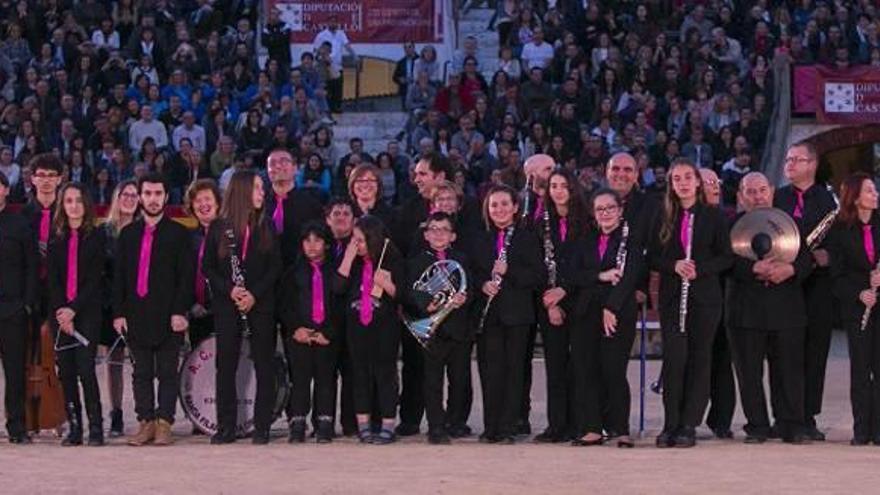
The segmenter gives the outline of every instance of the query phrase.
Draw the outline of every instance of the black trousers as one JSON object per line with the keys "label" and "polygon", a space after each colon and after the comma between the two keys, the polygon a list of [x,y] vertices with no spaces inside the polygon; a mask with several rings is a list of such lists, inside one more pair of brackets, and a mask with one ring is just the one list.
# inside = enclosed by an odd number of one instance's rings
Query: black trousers
{"label": "black trousers", "polygon": [[[339,421],[344,434],[355,434],[357,431],[357,425],[354,407],[353,379],[351,361],[347,343],[343,341],[337,352],[336,368],[336,372],[334,380],[334,393],[339,390]],[[334,411],[335,411],[336,397],[334,394]]]}
{"label": "black trousers", "polygon": [[415,339],[410,332],[404,325],[400,324],[402,356],[400,407],[399,413],[401,422],[410,425],[420,425],[425,407],[425,394],[423,389],[425,382],[425,360],[422,347]]}
{"label": "black trousers", "polygon": [[7,420],[6,425],[9,435],[16,435],[25,432],[25,414],[24,410],[25,394],[25,375],[27,320],[24,310],[20,311],[9,317],[0,319],[0,358],[3,362],[3,369],[5,380],[4,406]]}
{"label": "black trousers", "polygon": [[[470,359],[471,353],[471,341],[457,341],[436,336],[431,342],[428,350],[424,350],[424,393],[427,417],[430,431],[435,432],[443,432],[447,425],[466,424],[467,418],[461,419],[471,387]],[[443,394],[444,377],[448,380],[448,392],[447,407],[444,407]]]}
{"label": "black trousers", "polygon": [[572,368],[582,375],[577,380],[579,387],[583,387],[578,393],[580,397],[576,402],[581,411],[581,420],[576,435],[581,436],[587,433],[600,433],[604,430],[613,435],[629,435],[629,425],[631,405],[631,392],[627,377],[627,369],[635,334],[635,314],[619,315],[617,331],[612,337],[605,337],[603,323],[603,306],[594,300],[584,317],[585,323],[578,333],[583,334],[577,339],[578,359],[581,362]]}
{"label": "black trousers", "polygon": [[515,434],[514,427],[520,416],[521,411],[526,351],[529,332],[529,326],[505,326],[496,320],[487,322],[486,327],[480,337],[479,344],[483,349],[482,353],[483,363],[481,373],[485,373],[483,394],[484,402],[484,431],[489,436]]}
{"label": "black trousers", "polygon": [[[539,325],[537,323],[530,326],[526,344],[526,348],[523,384],[523,389],[521,399],[520,413],[517,422],[523,424],[530,424],[531,400],[531,392],[533,376],[533,370],[532,366]],[[541,308],[543,307],[542,303],[538,302],[536,307]],[[542,344],[546,347],[546,341]]]}
{"label": "black trousers", "polygon": [[662,372],[663,382],[664,432],[674,433],[681,428],[694,428],[702,422],[709,397],[710,389],[712,344],[721,316],[721,306],[699,306],[691,303],[688,310],[685,333],[680,332],[672,315],[661,315],[661,321],[663,344],[663,365]]}
{"label": "black trousers", "polygon": [[341,72],[339,77],[335,79],[330,79],[326,81],[327,97],[329,109],[336,114],[342,111],[342,105],[344,82],[344,76]]}
{"label": "black trousers", "polygon": [[732,363],[731,347],[725,326],[722,322],[716,332],[712,350],[712,356],[710,386],[710,407],[706,419],[706,425],[713,429],[730,430],[736,403],[736,388]]}
{"label": "black trousers", "polygon": [[854,437],[868,439],[880,437],[880,338],[878,324],[878,318],[875,310],[865,330],[859,330],[860,322],[852,322],[846,325],[848,337],[850,360],[850,396],[854,425]]}
{"label": "black trousers", "polygon": [[[560,433],[567,433],[571,424],[569,416],[572,408],[571,393],[573,389],[573,377],[570,366],[571,345],[573,321],[573,315],[568,314],[562,325],[558,326],[551,325],[546,315],[546,309],[539,309],[541,334],[544,350],[544,358],[546,381],[548,429]],[[531,372],[527,372],[527,383],[524,387],[524,395],[530,391],[531,379]],[[527,363],[531,363],[531,357],[527,355]],[[526,368],[530,371],[531,367],[527,364]],[[529,340],[533,347],[534,340]]]}
{"label": "black trousers", "polygon": [[[218,426],[221,431],[236,432],[238,404],[237,385],[236,379],[243,336],[238,324],[238,317],[230,314],[217,314],[215,321],[217,338],[216,375],[216,391]],[[254,406],[254,426],[257,431],[268,430],[273,420],[274,406],[276,395],[276,373],[274,356],[276,344],[276,333],[273,315],[250,312],[249,321],[252,334],[249,340],[251,358],[254,364],[256,377],[256,394]]]}
{"label": "black trousers", "polygon": [[811,276],[804,285],[808,321],[806,329],[804,348],[804,401],[805,411],[804,418],[808,426],[815,426],[815,417],[820,413],[823,399],[826,365],[830,346],[833,321],[833,315],[831,291],[832,285],[830,276],[823,274]]}
{"label": "black trousers", "polygon": [[764,386],[764,361],[769,361],[770,375],[775,377],[776,386],[770,390],[776,397],[772,399],[774,415],[779,433],[784,436],[800,433],[803,428],[803,352],[804,330],[799,328],[771,331],[759,329],[732,329],[732,339],[735,350],[737,375],[740,385],[741,404],[748,423],[743,427],[747,434],[766,437],[770,434],[771,424],[767,409]]}
{"label": "black trousers", "polygon": [[[135,410],[138,421],[152,421],[158,419],[162,419],[170,423],[174,421],[178,391],[178,369],[179,351],[182,341],[182,334],[177,334],[166,337],[160,344],[152,346],[145,346],[129,340],[129,349],[134,360],[133,375],[133,391],[135,403]],[[153,383],[158,380],[158,408],[156,400],[156,389]]]}
{"label": "black trousers", "polygon": [[333,345],[323,346],[310,346],[294,342],[291,347],[292,361],[292,373],[291,418],[304,418],[314,406],[314,414],[321,419],[332,419],[335,409],[335,371],[338,352],[338,346]]}
{"label": "black trousers", "polygon": [[[96,325],[89,333],[78,327],[79,331],[90,340],[90,345],[86,347],[78,345],[57,352],[56,357],[65,400],[68,407],[72,406],[74,411],[80,414],[83,402],[80,397],[80,384],[90,424],[100,425],[102,420],[101,415],[101,403],[98,382],[95,369],[95,359],[98,342],[99,329]],[[64,333],[59,340],[59,345],[63,348],[78,342]]]}
{"label": "black trousers", "polygon": [[382,419],[393,419],[397,417],[398,381],[397,356],[400,343],[400,334],[397,319],[386,307],[381,313],[374,313],[373,321],[366,328],[353,318],[349,318],[346,326],[349,355],[352,371],[354,409],[356,414],[370,415],[378,413]]}

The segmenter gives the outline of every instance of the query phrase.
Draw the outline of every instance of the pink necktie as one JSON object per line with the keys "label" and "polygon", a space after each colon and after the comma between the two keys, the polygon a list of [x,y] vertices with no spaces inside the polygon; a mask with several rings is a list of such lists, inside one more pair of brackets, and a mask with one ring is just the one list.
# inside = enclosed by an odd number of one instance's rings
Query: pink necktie
{"label": "pink necktie", "polygon": [[792,216],[797,219],[801,219],[803,217],[804,199],[804,192],[798,189],[794,189],[796,196],[796,204]]}
{"label": "pink necktie", "polygon": [[40,255],[40,278],[45,279],[48,273],[48,265],[46,260],[48,241],[50,232],[51,216],[51,209],[42,209],[39,230],[38,246]]}
{"label": "pink necktie", "polygon": [[276,205],[272,217],[276,232],[276,234],[282,234],[284,229],[284,202],[288,196],[285,194],[281,195],[277,193],[275,197],[276,201]]}
{"label": "pink necktie", "polygon": [[561,217],[559,220],[559,232],[560,240],[564,243],[567,237],[567,218]]}
{"label": "pink necktie", "polygon": [[600,262],[603,259],[608,247],[609,237],[607,234],[600,234],[598,245],[598,254]]}
{"label": "pink necktie", "polygon": [[499,230],[497,234],[496,241],[496,256],[500,254],[503,249],[505,238],[505,234],[504,230]]}
{"label": "pink necktie", "polygon": [[203,259],[205,251],[207,233],[201,238],[198,255],[196,271],[195,290],[195,297],[198,304],[204,305],[205,301],[205,288],[206,290],[205,278],[202,269]]}
{"label": "pink necktie", "polygon": [[863,234],[863,244],[867,258],[872,266],[875,262],[875,254],[873,238],[872,232],[872,228],[870,224],[866,224],[862,226]]}
{"label": "pink necktie", "polygon": [[542,197],[537,197],[536,203],[536,207],[533,218],[535,220],[540,219],[544,212],[544,202]]}
{"label": "pink necktie", "polygon": [[249,245],[251,234],[249,226],[246,227],[242,244],[241,257],[242,262],[246,261]]}
{"label": "pink necktie", "polygon": [[686,251],[689,240],[688,233],[690,218],[690,212],[684,211],[682,215],[681,225],[680,232],[680,240],[682,249]]}
{"label": "pink necktie", "polygon": [[447,259],[446,252],[445,250],[437,250],[436,252],[435,250],[436,258],[439,260],[443,261]]}
{"label": "pink necktie", "polygon": [[66,293],[67,301],[71,302],[76,299],[78,282],[78,251],[79,235],[77,229],[71,229],[68,241],[67,273],[66,286]]}
{"label": "pink necktie", "polygon": [[371,294],[373,283],[373,265],[371,260],[365,258],[363,266],[361,285],[360,308],[359,318],[362,325],[367,326],[372,322],[373,310]]}
{"label": "pink necktie", "polygon": [[151,256],[152,247],[156,226],[145,226],[144,233],[142,239],[139,258],[137,284],[136,291],[140,298],[145,298],[148,293]]}
{"label": "pink necktie", "polygon": [[311,262],[312,272],[312,320],[319,325],[323,323],[325,319],[324,294],[323,276],[321,269],[321,264],[317,262]]}

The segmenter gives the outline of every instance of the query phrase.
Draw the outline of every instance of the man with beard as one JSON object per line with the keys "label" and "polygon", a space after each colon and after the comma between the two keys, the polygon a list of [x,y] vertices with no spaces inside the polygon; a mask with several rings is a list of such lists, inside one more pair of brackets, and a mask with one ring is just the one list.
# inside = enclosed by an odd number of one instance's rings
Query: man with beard
{"label": "man with beard", "polygon": [[[133,384],[136,414],[140,423],[138,432],[128,440],[129,445],[138,446],[147,444],[168,445],[172,443],[171,428],[175,415],[178,387],[177,373],[179,350],[188,322],[185,316],[192,304],[194,272],[191,250],[181,249],[190,243],[189,234],[185,227],[164,215],[168,196],[167,184],[159,174],[147,174],[138,181],[142,218],[125,227],[119,236],[114,285],[114,328],[119,334],[128,334],[128,344],[134,361]],[[158,380],[158,407],[154,388],[154,380]]]}

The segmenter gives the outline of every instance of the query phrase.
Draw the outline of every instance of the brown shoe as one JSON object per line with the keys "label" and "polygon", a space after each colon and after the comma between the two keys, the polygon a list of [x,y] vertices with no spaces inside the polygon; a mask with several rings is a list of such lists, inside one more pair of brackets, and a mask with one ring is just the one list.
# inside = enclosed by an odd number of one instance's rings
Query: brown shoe
{"label": "brown shoe", "polygon": [[153,442],[156,436],[156,421],[141,421],[138,432],[133,436],[129,437],[128,444],[132,446],[141,446]]}
{"label": "brown shoe", "polygon": [[171,430],[172,427],[170,423],[163,419],[157,419],[156,425],[154,445],[164,446],[173,444],[174,443]]}

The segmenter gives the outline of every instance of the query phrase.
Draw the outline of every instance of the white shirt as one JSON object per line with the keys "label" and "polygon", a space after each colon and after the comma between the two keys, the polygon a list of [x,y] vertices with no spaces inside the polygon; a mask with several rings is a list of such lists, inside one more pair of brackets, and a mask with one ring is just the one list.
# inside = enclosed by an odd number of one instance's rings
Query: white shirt
{"label": "white shirt", "polygon": [[105,48],[109,50],[120,49],[120,37],[117,31],[112,31],[110,35],[105,35],[99,28],[93,32],[91,39],[92,43],[96,45],[97,49]]}
{"label": "white shirt", "polygon": [[149,122],[142,120],[137,120],[129,127],[129,146],[134,153],[140,152],[142,143],[145,138],[150,137],[154,139],[157,148],[162,148],[168,145],[168,134],[164,125],[161,121],[153,120]]}
{"label": "white shirt", "polygon": [[342,67],[342,60],[344,47],[350,43],[350,42],[346,34],[341,30],[336,30],[336,33],[332,32],[328,29],[324,29],[315,37],[313,44],[314,53],[317,53],[319,47],[325,42],[329,42],[331,46],[331,57],[333,64],[340,68]]}
{"label": "white shirt", "polygon": [[533,41],[525,44],[522,51],[521,58],[525,63],[525,69],[528,70],[535,67],[545,68],[548,67],[554,55],[553,48],[549,43],[543,42],[539,45],[538,45]]}
{"label": "white shirt", "polygon": [[206,150],[206,135],[203,127],[199,125],[195,124],[191,129],[187,129],[185,125],[181,124],[175,128],[172,134],[172,145],[174,149],[179,151],[179,144],[181,139],[186,138],[190,139],[194,149],[204,154]]}

